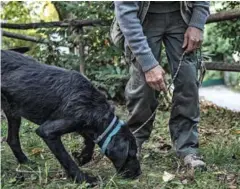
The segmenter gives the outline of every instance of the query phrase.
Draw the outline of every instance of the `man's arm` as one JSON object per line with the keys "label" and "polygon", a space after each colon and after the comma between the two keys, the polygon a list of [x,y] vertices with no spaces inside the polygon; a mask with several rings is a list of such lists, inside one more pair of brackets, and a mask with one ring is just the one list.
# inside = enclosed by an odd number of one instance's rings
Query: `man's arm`
{"label": "man's arm", "polygon": [[145,72],[157,66],[158,62],[155,58],[149,46],[145,35],[144,35],[142,26],[138,17],[139,5],[140,1],[116,1],[114,2],[115,6],[115,14],[121,30],[124,36],[126,41],[130,48],[132,52],[136,57],[137,61],[139,62],[141,66],[143,71]]}
{"label": "man's arm", "polygon": [[141,66],[142,69],[145,73],[145,77],[146,81],[150,87],[154,89],[159,91],[163,90],[166,91],[166,88],[164,80],[164,71],[155,58],[148,44],[146,36],[144,35],[142,26],[139,17],[138,19],[139,3],[141,2],[133,1],[115,1],[115,14],[121,30],[124,36],[126,41],[132,52]]}
{"label": "man's arm", "polygon": [[204,26],[210,13],[209,6],[210,6],[210,2],[208,1],[194,1],[193,4],[192,16],[189,25],[190,27],[194,27],[199,29],[202,30],[204,29]]}
{"label": "man's arm", "polygon": [[186,53],[191,52],[195,50],[201,46],[203,39],[203,34],[204,26],[208,17],[210,13],[209,8],[210,4],[209,1],[194,1],[193,4],[192,16],[190,22],[189,21],[189,26],[185,33],[184,38],[183,48],[184,48]]}

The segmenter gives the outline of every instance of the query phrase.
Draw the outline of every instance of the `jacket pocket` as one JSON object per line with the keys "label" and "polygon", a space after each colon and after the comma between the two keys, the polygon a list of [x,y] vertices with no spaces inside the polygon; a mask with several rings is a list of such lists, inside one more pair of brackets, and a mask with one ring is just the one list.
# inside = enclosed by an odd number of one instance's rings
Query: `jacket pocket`
{"label": "jacket pocket", "polygon": [[113,21],[110,28],[110,38],[114,45],[118,48],[122,50],[124,50],[124,36],[116,19],[116,17],[114,17]]}

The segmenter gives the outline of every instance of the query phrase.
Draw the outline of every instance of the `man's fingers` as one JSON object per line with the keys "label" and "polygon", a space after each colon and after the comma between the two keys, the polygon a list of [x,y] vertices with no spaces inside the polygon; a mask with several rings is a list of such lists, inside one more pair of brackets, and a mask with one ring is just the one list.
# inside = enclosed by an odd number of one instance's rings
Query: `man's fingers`
{"label": "man's fingers", "polygon": [[149,80],[147,80],[148,85],[153,89],[155,90],[159,90],[157,85],[155,83],[151,77]]}
{"label": "man's fingers", "polygon": [[166,87],[164,81],[161,79],[154,81],[147,81],[147,82],[151,88],[155,89],[153,90],[161,91],[161,90],[165,91],[166,89]]}
{"label": "man's fingers", "polygon": [[158,91],[160,91],[160,89],[157,83],[155,82],[153,82],[153,84],[152,82],[150,86],[154,89]]}
{"label": "man's fingers", "polygon": [[200,48],[202,44],[202,40],[200,40],[197,45],[197,48]]}
{"label": "man's fingers", "polygon": [[194,42],[193,50],[197,50],[196,49],[200,48],[201,44],[201,42],[199,38],[196,38]]}
{"label": "man's fingers", "polygon": [[188,35],[185,34],[184,36],[184,40],[182,48],[186,48],[188,44]]}
{"label": "man's fingers", "polygon": [[158,90],[158,87],[153,84],[150,84],[150,87],[155,90]]}
{"label": "man's fingers", "polygon": [[196,50],[198,47],[198,42],[194,42],[193,44],[193,48],[192,51]]}
{"label": "man's fingers", "polygon": [[158,81],[157,85],[158,84],[159,91],[165,91],[166,90],[166,86],[163,78],[162,76]]}
{"label": "man's fingers", "polygon": [[159,83],[161,83],[157,80],[153,82],[152,85],[153,85],[155,90],[160,91],[161,89]]}
{"label": "man's fingers", "polygon": [[165,87],[164,78],[165,71],[159,66],[157,66],[151,70],[149,70],[149,71],[145,73],[146,81],[150,87],[158,91],[164,90]]}
{"label": "man's fingers", "polygon": [[188,44],[186,51],[185,49],[186,53],[192,52],[194,47],[194,42],[193,38],[189,38],[188,43]]}
{"label": "man's fingers", "polygon": [[167,89],[165,83],[163,82],[160,86],[161,90],[165,92],[167,91]]}

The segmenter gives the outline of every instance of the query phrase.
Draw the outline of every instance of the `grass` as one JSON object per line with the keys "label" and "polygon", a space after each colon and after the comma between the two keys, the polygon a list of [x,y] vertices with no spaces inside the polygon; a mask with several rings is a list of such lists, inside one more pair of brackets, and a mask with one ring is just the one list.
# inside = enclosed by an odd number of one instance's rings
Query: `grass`
{"label": "grass", "polygon": [[[232,112],[207,103],[202,106],[201,112],[202,116],[201,123],[199,127],[200,137],[201,152],[206,161],[208,170],[204,172],[189,170],[180,165],[182,162],[176,158],[173,151],[169,150],[170,140],[168,130],[168,123],[169,113],[158,111],[154,129],[151,139],[145,144],[143,152],[143,158],[141,163],[143,173],[139,179],[135,180],[124,180],[115,175],[115,171],[110,161],[106,158],[101,156],[97,147],[96,148],[93,161],[81,168],[84,171],[99,177],[99,185],[94,188],[112,188],[127,189],[131,188],[144,189],[152,188],[161,189],[171,189],[175,188],[180,189],[190,189],[194,188],[199,189],[224,189],[229,188],[233,189],[239,187],[240,183],[240,137],[239,133],[240,129],[240,120],[239,122],[240,113]],[[87,183],[78,184],[71,180],[66,178],[64,171],[43,142],[35,133],[37,126],[25,120],[22,123],[20,135],[23,149],[30,159],[36,162],[36,164],[26,166],[18,165],[9,147],[5,142],[7,134],[7,124],[5,120],[2,120],[1,139],[1,189],[16,189],[20,188],[35,189],[41,188],[52,189],[73,189],[87,188]],[[70,153],[81,149],[83,141],[81,137],[76,134],[70,134],[63,137],[63,141],[67,149]],[[176,176],[172,181],[164,182],[162,178],[165,171]],[[127,113],[125,107],[119,106],[117,109],[118,115],[125,119]],[[25,171],[20,174],[17,170]]]}

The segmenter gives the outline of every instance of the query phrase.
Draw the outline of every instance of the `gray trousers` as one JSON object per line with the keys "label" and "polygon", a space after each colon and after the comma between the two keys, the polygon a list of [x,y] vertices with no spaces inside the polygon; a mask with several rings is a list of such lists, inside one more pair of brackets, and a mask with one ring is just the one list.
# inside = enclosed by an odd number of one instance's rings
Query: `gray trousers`
{"label": "gray trousers", "polygon": [[[178,156],[184,157],[188,154],[192,153],[196,154],[198,147],[198,136],[197,125],[199,121],[199,99],[198,92],[197,69],[197,61],[193,52],[184,57],[182,66],[174,83],[174,87],[171,114],[169,122],[170,135]],[[160,60],[162,46],[162,42],[164,43],[169,64],[172,76],[173,76],[176,71],[179,64],[179,60],[184,50],[182,48],[184,38],[184,34],[188,26],[186,25],[181,16],[180,11],[174,11],[176,12],[158,14],[154,13],[148,13],[143,24],[143,31],[146,36],[150,47],[156,59]],[[148,119],[154,111],[158,104],[158,95],[146,82],[144,73],[135,58],[133,58],[130,69],[130,79],[127,84],[125,91],[125,95],[129,114],[128,125],[133,132],[136,129]],[[135,134],[138,146],[140,145],[149,138],[153,127],[153,122],[155,118],[154,117],[151,121]]]}

